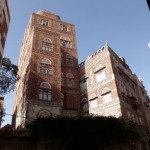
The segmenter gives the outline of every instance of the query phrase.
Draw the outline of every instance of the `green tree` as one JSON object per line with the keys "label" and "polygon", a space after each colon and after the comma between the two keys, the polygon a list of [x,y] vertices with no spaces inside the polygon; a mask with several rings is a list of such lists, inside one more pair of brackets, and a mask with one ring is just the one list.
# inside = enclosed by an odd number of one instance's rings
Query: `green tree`
{"label": "green tree", "polygon": [[[39,118],[36,120],[27,124],[26,123],[26,128],[32,129],[33,135],[42,136],[42,135],[47,136],[51,135],[52,136],[54,135],[59,137],[60,138],[66,139],[67,142],[71,137],[75,141],[79,139],[80,140],[91,138],[96,142],[103,147],[114,150],[117,147],[123,147],[128,145],[131,143],[135,143],[140,141],[141,137],[141,136],[137,129],[135,125],[128,123],[121,119],[111,117],[93,116],[85,116],[87,117],[81,116],[77,116],[75,117],[64,117],[44,118]],[[79,145],[81,146],[82,141]]]}
{"label": "green tree", "polygon": [[3,58],[2,61],[2,65],[0,67],[0,95],[4,95],[6,94],[12,90],[14,90],[15,84],[17,79],[17,75],[18,67],[16,65],[12,64],[10,59],[8,58]]}

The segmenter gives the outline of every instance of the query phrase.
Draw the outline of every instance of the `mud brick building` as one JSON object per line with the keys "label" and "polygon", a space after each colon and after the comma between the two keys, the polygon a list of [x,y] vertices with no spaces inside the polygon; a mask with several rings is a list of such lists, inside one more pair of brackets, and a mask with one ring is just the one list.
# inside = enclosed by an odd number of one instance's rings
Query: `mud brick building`
{"label": "mud brick building", "polygon": [[8,2],[8,0],[1,0],[0,3],[0,64],[1,64],[3,53],[6,39],[9,26],[10,22],[10,12]]}
{"label": "mud brick building", "polygon": [[17,117],[13,119],[13,123],[16,127],[24,125],[27,120],[25,118],[29,118],[34,119],[41,116],[45,116],[65,115],[76,114],[79,108],[80,92],[79,88],[78,67],[76,40],[75,29],[74,25],[62,21],[58,15],[44,11],[39,11],[39,12],[32,14],[27,28],[25,32],[24,38],[20,52],[19,64],[18,81],[16,85],[15,101],[14,106],[14,115],[19,116],[23,116],[24,118]]}
{"label": "mud brick building", "polygon": [[141,80],[134,74],[126,63],[125,59],[123,57],[119,57],[106,43],[101,49],[96,52],[91,56],[90,56],[83,62],[79,65],[80,79],[81,101],[80,100],[81,105],[81,109],[84,115],[88,115],[109,116],[120,118],[122,118],[127,121],[129,121],[136,125],[140,132],[145,136],[143,142],[143,147],[147,146],[147,138],[149,138],[150,108],[150,101],[144,86]]}
{"label": "mud brick building", "polygon": [[75,26],[69,23],[62,21],[58,15],[45,11],[40,11],[32,14],[27,28],[26,29],[20,52],[19,65],[18,80],[16,84],[14,107],[14,116],[12,122],[14,127],[18,128],[20,127],[24,127],[26,123],[31,121],[39,117],[54,117],[58,115],[64,116],[82,114],[86,116],[88,115],[111,116],[124,119],[137,125],[137,127],[144,137],[140,147],[148,147],[149,132],[150,114],[150,101],[142,81],[131,71],[124,58],[119,56],[111,49],[107,43],[99,50],[89,57],[83,62],[78,65],[78,60],[76,42]]}
{"label": "mud brick building", "polygon": [[149,108],[149,97],[147,96],[147,92],[144,87],[141,80],[134,74],[126,63],[124,58],[118,56],[106,43],[103,48],[99,50],[79,65],[80,77],[81,102],[82,110],[85,114],[93,113],[92,114],[107,116],[124,117],[126,119],[130,119],[136,122],[143,123],[145,119],[145,115],[146,107]]}
{"label": "mud brick building", "polygon": [[[0,67],[1,65],[3,56],[4,48],[6,40],[7,35],[10,22],[10,12],[8,2],[8,0],[0,0]],[[0,94],[0,113],[1,113],[2,113],[4,101],[4,96],[3,98]],[[1,127],[2,115],[2,114],[0,114],[0,127]],[[0,89],[1,91],[1,86]]]}

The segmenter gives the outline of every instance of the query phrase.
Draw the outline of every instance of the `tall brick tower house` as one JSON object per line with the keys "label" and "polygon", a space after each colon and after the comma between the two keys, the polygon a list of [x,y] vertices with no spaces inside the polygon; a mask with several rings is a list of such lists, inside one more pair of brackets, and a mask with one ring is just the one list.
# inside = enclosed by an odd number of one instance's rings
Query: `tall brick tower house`
{"label": "tall brick tower house", "polygon": [[15,127],[23,127],[25,124],[27,122],[38,117],[43,117],[59,115],[68,115],[77,111],[79,107],[79,95],[78,66],[75,29],[74,25],[62,21],[58,15],[45,11],[40,11],[36,13],[33,13],[30,19],[27,29],[26,29],[20,52],[19,65],[18,80],[16,84],[15,100],[14,105],[14,117],[12,122]]}
{"label": "tall brick tower house", "polygon": [[1,64],[3,53],[6,39],[9,26],[10,22],[10,13],[9,9],[8,0],[0,0],[0,64]]}

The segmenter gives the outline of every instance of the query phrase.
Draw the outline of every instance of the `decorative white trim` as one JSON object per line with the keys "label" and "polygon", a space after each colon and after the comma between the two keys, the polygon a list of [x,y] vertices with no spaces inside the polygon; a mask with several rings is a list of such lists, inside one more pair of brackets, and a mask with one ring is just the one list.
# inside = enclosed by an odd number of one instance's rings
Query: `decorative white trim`
{"label": "decorative white trim", "polygon": [[89,109],[90,113],[100,110],[105,109],[109,107],[113,106],[119,103],[119,99],[117,98],[115,99],[114,99],[110,102],[109,103],[101,104],[95,107],[96,108],[91,108]]}

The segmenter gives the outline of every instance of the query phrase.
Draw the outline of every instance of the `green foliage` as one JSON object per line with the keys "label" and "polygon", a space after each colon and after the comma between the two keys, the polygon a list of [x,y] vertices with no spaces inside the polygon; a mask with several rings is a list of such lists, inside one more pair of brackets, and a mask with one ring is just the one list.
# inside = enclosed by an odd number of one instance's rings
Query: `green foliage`
{"label": "green foliage", "polygon": [[32,129],[33,133],[38,134],[56,134],[56,135],[64,137],[69,136],[75,136],[79,137],[86,136],[94,136],[100,143],[104,144],[122,144],[127,143],[132,141],[136,141],[140,140],[140,135],[135,126],[130,124],[128,124],[124,121],[123,120],[111,117],[110,118],[104,117],[84,117],[81,116],[77,117],[67,117],[47,118],[37,119],[37,120],[25,126],[28,128]]}
{"label": "green foliage", "polygon": [[16,65],[12,64],[9,58],[3,58],[2,62],[2,66],[0,66],[0,95],[3,95],[11,91],[12,89],[13,91],[15,86],[16,80],[16,79],[18,68]]}

